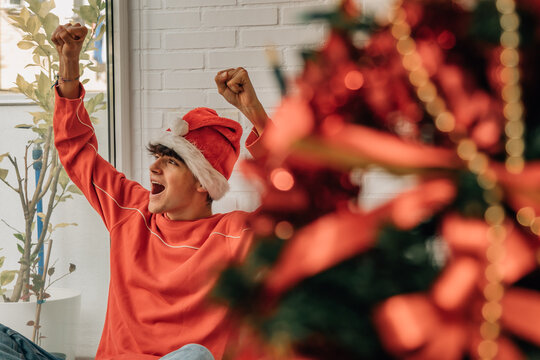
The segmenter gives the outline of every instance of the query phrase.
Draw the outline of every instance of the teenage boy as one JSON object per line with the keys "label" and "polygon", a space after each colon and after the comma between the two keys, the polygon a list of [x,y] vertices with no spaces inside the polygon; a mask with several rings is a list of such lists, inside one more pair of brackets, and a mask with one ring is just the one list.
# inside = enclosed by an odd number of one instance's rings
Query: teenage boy
{"label": "teenage boy", "polygon": [[[147,147],[156,159],[150,167],[151,192],[127,178],[98,154],[95,133],[83,102],[85,91],[79,80],[79,56],[87,30],[85,26],[67,24],[57,28],[51,37],[59,54],[59,79],[57,84],[54,120],[55,143],[61,160],[68,174],[102,218],[110,234],[110,280],[107,312],[102,336],[96,356],[96,360],[221,359],[231,332],[227,307],[208,302],[208,296],[222,269],[229,264],[243,260],[253,234],[245,225],[246,212],[236,211],[226,214],[211,214],[211,202],[222,197],[228,189],[227,181],[238,157],[242,130],[238,122],[218,116],[212,109],[198,108],[190,112],[153,140]],[[215,79],[219,92],[254,124],[254,128],[247,141],[247,148],[254,153],[268,118],[256,95],[246,70],[239,68],[220,71]]]}

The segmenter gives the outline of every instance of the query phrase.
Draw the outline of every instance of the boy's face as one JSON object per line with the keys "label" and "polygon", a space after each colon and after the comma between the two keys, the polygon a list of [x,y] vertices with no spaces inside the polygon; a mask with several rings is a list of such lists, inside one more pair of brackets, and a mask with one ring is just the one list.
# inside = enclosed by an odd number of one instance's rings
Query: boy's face
{"label": "boy's face", "polygon": [[174,219],[181,218],[185,212],[194,202],[200,188],[200,184],[186,165],[181,161],[169,156],[155,154],[155,160],[150,166],[150,171],[151,191],[149,197],[148,210],[153,213],[166,213],[170,219]]}

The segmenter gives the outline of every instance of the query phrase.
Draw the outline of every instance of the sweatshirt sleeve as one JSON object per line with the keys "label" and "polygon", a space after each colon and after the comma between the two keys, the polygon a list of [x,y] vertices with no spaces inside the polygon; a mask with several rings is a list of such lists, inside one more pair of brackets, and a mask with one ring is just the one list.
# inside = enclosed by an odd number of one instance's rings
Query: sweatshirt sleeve
{"label": "sweatshirt sleeve", "polygon": [[264,137],[265,132],[260,136],[257,131],[254,127],[248,136],[245,145],[247,149],[254,158],[260,160],[265,160],[268,154],[268,150],[266,148],[264,144]]}
{"label": "sweatshirt sleeve", "polygon": [[60,159],[69,177],[82,192],[89,202],[102,218],[106,226],[110,230],[127,215],[134,212],[122,210],[146,207],[148,196],[148,192],[140,184],[126,179],[125,175],[119,172],[108,162],[98,154],[97,138],[89,116],[84,106],[85,90],[81,84],[80,98],[74,99],[68,99],[60,96],[56,88],[56,96],[53,123],[55,143]]}

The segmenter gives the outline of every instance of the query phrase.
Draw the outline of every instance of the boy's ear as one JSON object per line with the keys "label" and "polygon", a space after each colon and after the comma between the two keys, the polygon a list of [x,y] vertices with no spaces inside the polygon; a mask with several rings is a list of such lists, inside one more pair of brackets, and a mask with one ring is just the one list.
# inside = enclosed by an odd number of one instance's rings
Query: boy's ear
{"label": "boy's ear", "polygon": [[196,191],[198,192],[202,192],[200,193],[206,192],[206,193],[208,192],[206,188],[199,182],[197,180],[197,186]]}

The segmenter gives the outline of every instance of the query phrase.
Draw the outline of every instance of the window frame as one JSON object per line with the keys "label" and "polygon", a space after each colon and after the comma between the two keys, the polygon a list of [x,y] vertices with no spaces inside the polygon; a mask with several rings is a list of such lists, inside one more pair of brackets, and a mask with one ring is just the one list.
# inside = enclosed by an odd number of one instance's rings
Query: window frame
{"label": "window frame", "polygon": [[109,138],[110,160],[113,165],[129,178],[131,174],[131,146],[132,142],[130,118],[130,60],[129,37],[129,9],[127,1],[113,0],[107,2],[107,40],[108,72],[109,129]]}

